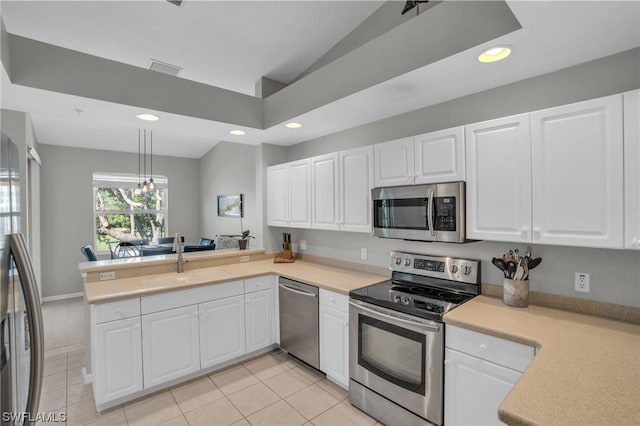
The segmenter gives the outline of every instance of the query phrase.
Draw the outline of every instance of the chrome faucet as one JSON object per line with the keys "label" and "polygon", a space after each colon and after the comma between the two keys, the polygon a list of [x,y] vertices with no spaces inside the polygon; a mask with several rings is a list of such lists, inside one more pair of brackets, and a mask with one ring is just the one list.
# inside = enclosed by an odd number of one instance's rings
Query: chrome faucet
{"label": "chrome faucet", "polygon": [[183,247],[181,241],[181,237],[179,233],[176,233],[174,238],[173,249],[177,254],[177,273],[184,273],[184,264],[189,260],[183,258]]}

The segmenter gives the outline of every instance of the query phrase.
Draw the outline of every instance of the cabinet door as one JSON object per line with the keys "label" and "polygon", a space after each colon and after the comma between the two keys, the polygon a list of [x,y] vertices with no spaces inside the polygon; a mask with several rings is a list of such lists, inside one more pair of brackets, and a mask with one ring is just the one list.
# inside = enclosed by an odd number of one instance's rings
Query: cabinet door
{"label": "cabinet door", "polygon": [[311,158],[312,182],[312,228],[319,229],[335,230],[339,229],[338,202],[339,195],[338,172],[338,153],[325,155]]}
{"label": "cabinet door", "polygon": [[460,425],[492,425],[501,424],[497,415],[498,408],[521,374],[514,370],[447,348],[445,352],[445,393],[444,402],[445,406],[444,423],[449,426]]}
{"label": "cabinet door", "polygon": [[200,318],[199,324],[200,340],[200,352],[201,368],[206,368],[245,354],[245,325],[244,296],[240,295],[201,304],[198,306]]}
{"label": "cabinet door", "polygon": [[373,183],[373,146],[339,152],[339,171],[340,179],[339,183],[340,193],[340,230],[371,233],[371,190]]}
{"label": "cabinet door", "polygon": [[349,377],[349,332],[348,313],[342,312],[327,306],[319,305],[320,329],[320,340],[319,344],[320,348],[320,370],[327,374],[329,378],[348,389]]}
{"label": "cabinet door", "polygon": [[376,187],[388,186],[405,185],[414,183],[414,159],[413,136],[392,141],[381,143],[374,145],[374,155],[375,159],[374,176],[374,183]]}
{"label": "cabinet door", "polygon": [[200,369],[198,318],[198,305],[184,307],[142,316],[143,354],[144,380],[145,389],[154,386],[196,371]]}
{"label": "cabinet door", "polygon": [[625,176],[625,248],[640,250],[640,90],[636,90],[624,93],[624,150],[625,166],[624,168]]}
{"label": "cabinet door", "polygon": [[99,405],[133,393],[143,389],[141,332],[140,327],[140,317],[126,319],[99,324],[95,328],[95,347],[92,351],[95,361],[95,390],[96,404]]}
{"label": "cabinet door", "polygon": [[474,239],[500,241],[525,242],[531,241],[531,147],[529,114],[518,115],[474,124],[465,127],[466,138],[467,212],[467,238]]}
{"label": "cabinet door", "polygon": [[588,247],[622,248],[623,224],[623,184],[622,94],[548,109],[531,113],[532,132],[533,242],[543,244],[569,245]]}
{"label": "cabinet door", "polygon": [[311,176],[309,159],[289,163],[290,210],[289,223],[289,227],[309,228],[311,225]]}
{"label": "cabinet door", "polygon": [[265,290],[245,295],[246,339],[246,347],[248,353],[271,345],[273,341],[272,334],[273,299],[271,294],[271,290]]}
{"label": "cabinet door", "polygon": [[421,135],[414,137],[415,167],[415,184],[459,181],[465,181],[464,127],[453,128]]}
{"label": "cabinet door", "polygon": [[289,184],[289,170],[288,165],[271,166],[267,170],[267,192],[268,202],[267,206],[268,226],[288,226]]}

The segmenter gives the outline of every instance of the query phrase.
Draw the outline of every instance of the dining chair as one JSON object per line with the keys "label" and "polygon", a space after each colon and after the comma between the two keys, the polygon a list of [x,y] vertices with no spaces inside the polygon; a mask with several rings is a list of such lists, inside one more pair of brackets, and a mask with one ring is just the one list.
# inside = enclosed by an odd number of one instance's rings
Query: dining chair
{"label": "dining chair", "polygon": [[141,250],[130,242],[122,241],[116,245],[113,251],[113,258],[119,258],[136,257],[141,256]]}
{"label": "dining chair", "polygon": [[86,245],[80,248],[81,251],[88,261],[97,261],[97,255],[95,251],[91,245]]}

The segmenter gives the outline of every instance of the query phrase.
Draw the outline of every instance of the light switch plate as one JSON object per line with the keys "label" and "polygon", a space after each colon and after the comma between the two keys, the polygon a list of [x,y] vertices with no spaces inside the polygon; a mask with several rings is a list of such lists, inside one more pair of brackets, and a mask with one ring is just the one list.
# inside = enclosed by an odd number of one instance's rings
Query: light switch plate
{"label": "light switch plate", "polygon": [[108,272],[101,272],[99,275],[101,281],[104,280],[113,280],[116,278],[116,274],[115,271],[110,271]]}

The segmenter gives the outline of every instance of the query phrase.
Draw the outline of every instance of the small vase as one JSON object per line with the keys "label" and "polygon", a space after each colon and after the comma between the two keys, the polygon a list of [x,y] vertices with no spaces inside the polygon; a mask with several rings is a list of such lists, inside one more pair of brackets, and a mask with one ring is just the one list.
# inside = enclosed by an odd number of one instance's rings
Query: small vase
{"label": "small vase", "polygon": [[529,303],[529,280],[513,280],[505,278],[503,282],[503,303],[510,306],[517,307],[528,307]]}

